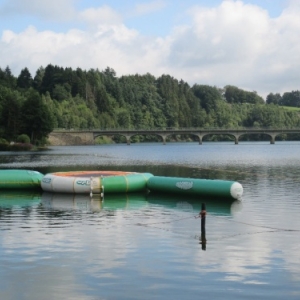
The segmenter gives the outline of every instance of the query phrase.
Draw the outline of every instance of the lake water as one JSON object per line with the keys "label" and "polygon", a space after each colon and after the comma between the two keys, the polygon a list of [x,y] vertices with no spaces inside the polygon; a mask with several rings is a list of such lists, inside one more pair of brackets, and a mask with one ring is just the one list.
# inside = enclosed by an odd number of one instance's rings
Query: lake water
{"label": "lake water", "polygon": [[[106,195],[103,203],[95,196],[50,194],[38,192],[0,192],[0,299],[44,299],[76,299],[85,300],[108,299],[255,299],[300,299],[300,142],[278,142],[274,145],[264,142],[237,144],[229,143],[186,143],[114,145],[65,147],[51,147],[49,151],[30,153],[0,153],[0,166],[3,170],[8,168],[37,170],[44,174],[57,171],[80,170],[119,170],[149,172],[155,175],[232,180],[240,182],[244,189],[243,201],[230,201],[222,199],[192,199],[185,196],[171,196],[135,194],[112,196]],[[200,218],[195,218],[201,209],[201,202],[206,203],[208,213],[206,219],[206,250],[200,242]]]}

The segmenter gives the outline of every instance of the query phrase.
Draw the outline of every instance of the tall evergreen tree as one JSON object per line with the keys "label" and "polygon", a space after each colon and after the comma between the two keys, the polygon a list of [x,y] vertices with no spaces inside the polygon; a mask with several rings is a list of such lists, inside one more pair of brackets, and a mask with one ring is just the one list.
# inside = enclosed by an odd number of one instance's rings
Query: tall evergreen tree
{"label": "tall evergreen tree", "polygon": [[17,79],[17,85],[18,87],[23,89],[27,89],[31,87],[33,83],[33,80],[31,75],[27,67],[25,67],[25,68],[21,70],[20,74]]}

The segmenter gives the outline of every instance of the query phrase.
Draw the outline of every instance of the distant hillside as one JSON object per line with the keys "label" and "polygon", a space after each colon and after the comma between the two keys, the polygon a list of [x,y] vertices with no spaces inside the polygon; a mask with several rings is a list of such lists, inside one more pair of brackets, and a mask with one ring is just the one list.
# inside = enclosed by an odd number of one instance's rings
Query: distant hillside
{"label": "distant hillside", "polygon": [[[280,106],[300,106],[299,91],[287,92],[282,96],[278,94],[269,94],[266,102],[255,91],[251,92],[229,85],[222,88],[200,84],[195,84],[191,86],[185,81],[176,79],[170,75],[163,75],[157,78],[148,73],[143,75],[137,74],[117,77],[115,70],[108,67],[102,71],[95,69],[85,70],[59,67],[50,64],[39,68],[33,78],[27,68],[22,69],[18,77],[13,76],[9,67],[0,70],[0,138],[10,141],[16,140],[19,135],[23,134],[27,135],[32,143],[43,144],[48,134],[55,128],[75,128],[79,129],[96,128],[130,128],[141,129],[175,127],[222,127],[233,128],[254,126],[273,127],[295,127],[300,125],[298,110]],[[136,137],[136,141],[145,141],[148,137]]]}

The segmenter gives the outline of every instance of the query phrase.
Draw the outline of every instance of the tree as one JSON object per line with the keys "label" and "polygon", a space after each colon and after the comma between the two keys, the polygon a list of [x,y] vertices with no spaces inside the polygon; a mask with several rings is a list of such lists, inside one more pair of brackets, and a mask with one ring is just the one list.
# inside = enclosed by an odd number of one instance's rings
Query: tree
{"label": "tree", "polygon": [[12,91],[11,89],[0,86],[0,104],[1,110],[0,121],[0,125],[3,129],[3,137],[9,140],[14,140],[20,132],[21,108],[22,96],[16,91]]}
{"label": "tree", "polygon": [[27,134],[30,138],[32,143],[36,144],[41,141],[47,137],[49,133],[53,131],[53,118],[48,108],[42,101],[41,96],[37,92],[32,89],[31,88],[27,94],[27,100],[23,103],[22,108],[22,133]]}
{"label": "tree", "polygon": [[219,90],[215,87],[210,86],[206,85],[201,85],[195,84],[192,88],[193,91],[195,96],[200,99],[201,107],[205,109],[207,113],[210,113],[216,110],[218,106],[218,103],[223,101],[222,95],[220,94]]}
{"label": "tree", "polygon": [[277,104],[277,105],[281,103],[282,99],[281,95],[278,93],[275,94],[271,93],[267,95],[266,99],[266,103],[269,104]]}
{"label": "tree", "polygon": [[11,70],[8,65],[4,70],[3,69],[2,71],[0,67],[0,85],[5,86],[9,88],[15,88],[16,86],[16,79],[12,74]]}
{"label": "tree", "polygon": [[44,76],[43,76],[40,88],[40,92],[44,94],[45,93],[48,91],[50,94],[52,98],[53,95],[53,89],[55,85],[55,79],[54,81],[55,75],[55,69],[53,65],[49,64],[45,69]]}
{"label": "tree", "polygon": [[17,79],[17,87],[21,88],[22,89],[27,89],[31,87],[33,83],[33,80],[31,75],[27,67],[25,67],[25,68],[21,70],[20,74]]}
{"label": "tree", "polygon": [[254,91],[253,92],[245,91],[234,86],[229,85],[225,87],[225,95],[224,93],[225,98],[228,103],[245,103],[260,104],[264,104],[264,99],[261,97]]}
{"label": "tree", "polygon": [[163,106],[162,111],[166,118],[166,123],[167,127],[179,127],[179,108],[180,110],[179,101],[179,85],[178,80],[168,75],[163,75],[156,80],[157,87],[158,93],[162,100],[162,104]]}
{"label": "tree", "polygon": [[36,72],[35,76],[33,80],[33,86],[37,91],[41,92],[41,87],[43,79],[45,73],[45,69],[41,66]]}
{"label": "tree", "polygon": [[284,106],[299,107],[300,107],[300,91],[296,90],[297,91],[288,92],[284,93],[281,100],[279,104]]}
{"label": "tree", "polygon": [[68,87],[64,87],[68,85],[67,83],[65,86],[64,86],[60,84],[56,84],[53,89],[53,99],[55,99],[61,102],[62,101],[68,99],[70,97],[70,93],[68,91]]}

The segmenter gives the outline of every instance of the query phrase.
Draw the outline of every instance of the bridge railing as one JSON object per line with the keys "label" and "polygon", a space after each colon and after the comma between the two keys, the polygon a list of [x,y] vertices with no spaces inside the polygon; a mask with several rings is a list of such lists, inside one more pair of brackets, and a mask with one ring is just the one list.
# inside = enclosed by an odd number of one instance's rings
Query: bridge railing
{"label": "bridge railing", "polygon": [[122,132],[122,131],[126,132],[135,131],[135,132],[139,131],[143,132],[148,131],[199,131],[203,130],[208,131],[206,130],[215,131],[223,131],[242,130],[251,131],[274,130],[278,131],[283,130],[300,130],[300,127],[178,127],[180,128],[172,127],[158,127],[156,128],[143,128],[145,129],[137,128],[139,129],[130,128],[124,129],[126,128],[90,128],[86,129],[78,128],[56,128],[52,131],[57,132],[61,132],[80,131],[84,132],[89,131],[93,132],[94,131],[117,131]]}

